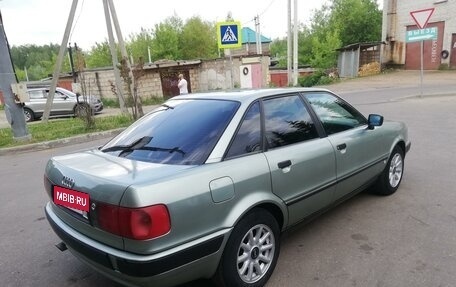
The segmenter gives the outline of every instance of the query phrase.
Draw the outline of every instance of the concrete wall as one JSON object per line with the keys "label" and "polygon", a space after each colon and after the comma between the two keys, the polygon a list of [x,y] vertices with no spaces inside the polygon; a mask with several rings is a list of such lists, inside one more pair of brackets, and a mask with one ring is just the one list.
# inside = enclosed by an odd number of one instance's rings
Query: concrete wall
{"label": "concrete wall", "polygon": [[[442,46],[442,50],[447,50],[451,52],[451,46],[452,34],[456,32],[456,17],[454,17],[456,9],[456,1],[452,0],[416,0],[412,1],[404,0],[384,0],[383,9],[383,16],[382,39],[388,44],[383,47],[382,58],[382,63],[388,63],[400,65],[405,65],[406,57],[406,32],[407,26],[416,25],[409,12],[425,9],[436,8],[428,23],[445,22],[444,32]],[[449,64],[450,56],[446,59],[441,59],[441,64]]]}
{"label": "concrete wall", "polygon": [[[185,66],[179,65],[166,68],[172,71],[179,69],[188,69],[190,78],[191,89],[193,93],[217,90],[224,90],[234,88],[240,88],[240,67],[245,64],[260,64],[262,72],[260,82],[262,87],[268,87],[269,83],[269,56],[261,57],[223,58],[211,60],[206,60],[197,65]],[[114,73],[111,67],[102,69],[96,69],[83,72],[83,76],[87,92],[94,95],[97,95],[103,98],[116,98],[115,87]],[[143,98],[149,98],[154,97],[159,98],[163,98],[163,92],[160,74],[160,69],[145,68],[145,73],[138,81],[138,94]]]}

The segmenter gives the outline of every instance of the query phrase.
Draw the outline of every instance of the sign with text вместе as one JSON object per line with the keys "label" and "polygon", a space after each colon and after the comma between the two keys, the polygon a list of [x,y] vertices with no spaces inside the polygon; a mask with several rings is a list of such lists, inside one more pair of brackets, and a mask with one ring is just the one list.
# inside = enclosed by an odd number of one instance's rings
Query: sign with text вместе
{"label": "sign with text \u0432\u043c\u0435\u0441\u0442\u0435", "polygon": [[241,26],[240,22],[217,22],[217,32],[218,46],[220,49],[225,48],[238,48],[242,46],[241,31]]}

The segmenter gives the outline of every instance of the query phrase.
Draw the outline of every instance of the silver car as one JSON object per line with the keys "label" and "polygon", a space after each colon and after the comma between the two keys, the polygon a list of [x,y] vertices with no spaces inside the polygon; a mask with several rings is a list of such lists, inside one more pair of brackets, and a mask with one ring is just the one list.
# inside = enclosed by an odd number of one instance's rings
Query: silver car
{"label": "silver car", "polygon": [[263,286],[272,275],[280,250],[280,233],[369,187],[379,195],[391,195],[398,189],[404,172],[404,159],[411,146],[404,123],[384,121],[381,115],[372,114],[367,118],[338,96],[325,89],[286,88],[184,95],[175,97],[143,117],[119,135],[99,148],[56,157],[49,160],[45,172],[45,188],[50,199],[45,208],[47,219],[55,232],[63,242],[58,245],[62,251],[67,248],[85,263],[112,279],[129,286],[172,286],[199,278],[212,278],[220,286]]}
{"label": "silver car", "polygon": [[[79,112],[84,111],[83,106],[88,103],[90,106],[92,113],[97,113],[103,111],[103,103],[98,97],[92,96],[78,96],[74,93],[63,88],[57,87],[55,93],[50,115],[53,116],[77,115]],[[29,122],[33,121],[42,117],[46,104],[49,92],[49,88],[31,88],[33,89],[28,89],[29,101],[25,102],[23,108],[26,121]]]}

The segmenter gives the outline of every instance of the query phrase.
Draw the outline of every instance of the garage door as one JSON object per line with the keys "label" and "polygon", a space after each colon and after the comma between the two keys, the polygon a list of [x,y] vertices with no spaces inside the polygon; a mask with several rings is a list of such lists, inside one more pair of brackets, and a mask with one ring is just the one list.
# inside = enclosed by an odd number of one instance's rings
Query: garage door
{"label": "garage door", "polygon": [[[426,28],[437,27],[438,29],[438,38],[435,40],[430,40],[424,41],[424,51],[423,55],[424,69],[427,70],[438,70],[441,63],[441,53],[443,45],[443,39],[445,24],[445,22],[437,22],[433,23],[429,23]],[[414,42],[412,43],[407,43],[406,48],[406,61],[405,66],[407,70],[421,70],[421,53],[420,42]],[[419,29],[416,25],[411,26],[407,26],[407,31]]]}

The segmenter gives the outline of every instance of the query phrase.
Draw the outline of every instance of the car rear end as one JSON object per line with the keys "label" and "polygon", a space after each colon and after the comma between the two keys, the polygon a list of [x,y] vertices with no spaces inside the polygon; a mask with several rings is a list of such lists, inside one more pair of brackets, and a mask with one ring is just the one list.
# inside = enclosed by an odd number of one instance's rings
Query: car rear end
{"label": "car rear end", "polygon": [[[226,183],[219,177],[226,173],[225,167],[203,164],[211,152],[238,107],[238,103],[231,101],[218,101],[213,102],[185,100],[172,106],[165,105],[140,120],[100,149],[55,157],[48,162],[45,174],[45,186],[50,199],[45,209],[48,220],[55,232],[75,255],[98,271],[123,284],[145,286],[171,286],[202,277],[210,277],[214,274],[223,251],[223,247],[232,229],[231,225],[226,225],[217,200],[213,196],[224,191],[223,186],[218,187],[208,182]],[[200,112],[184,118],[178,115],[188,115],[191,109]],[[169,131],[180,131],[172,136]]]}
{"label": "car rear end", "polygon": [[[55,157],[48,162],[44,179],[44,185],[50,200],[44,209],[50,225],[63,242],[59,249],[68,248],[73,254],[92,267],[114,280],[131,286],[171,286],[200,277],[208,277],[213,274],[220,258],[223,243],[230,229],[221,230],[191,239],[184,239],[177,233],[170,234],[171,227],[174,223],[167,206],[175,210],[180,208],[171,195],[157,192],[157,196],[147,196],[148,200],[143,200],[145,182],[163,182],[164,178],[191,170],[192,166],[178,166],[153,164],[112,157],[96,150]],[[203,195],[210,200],[210,194]]]}

